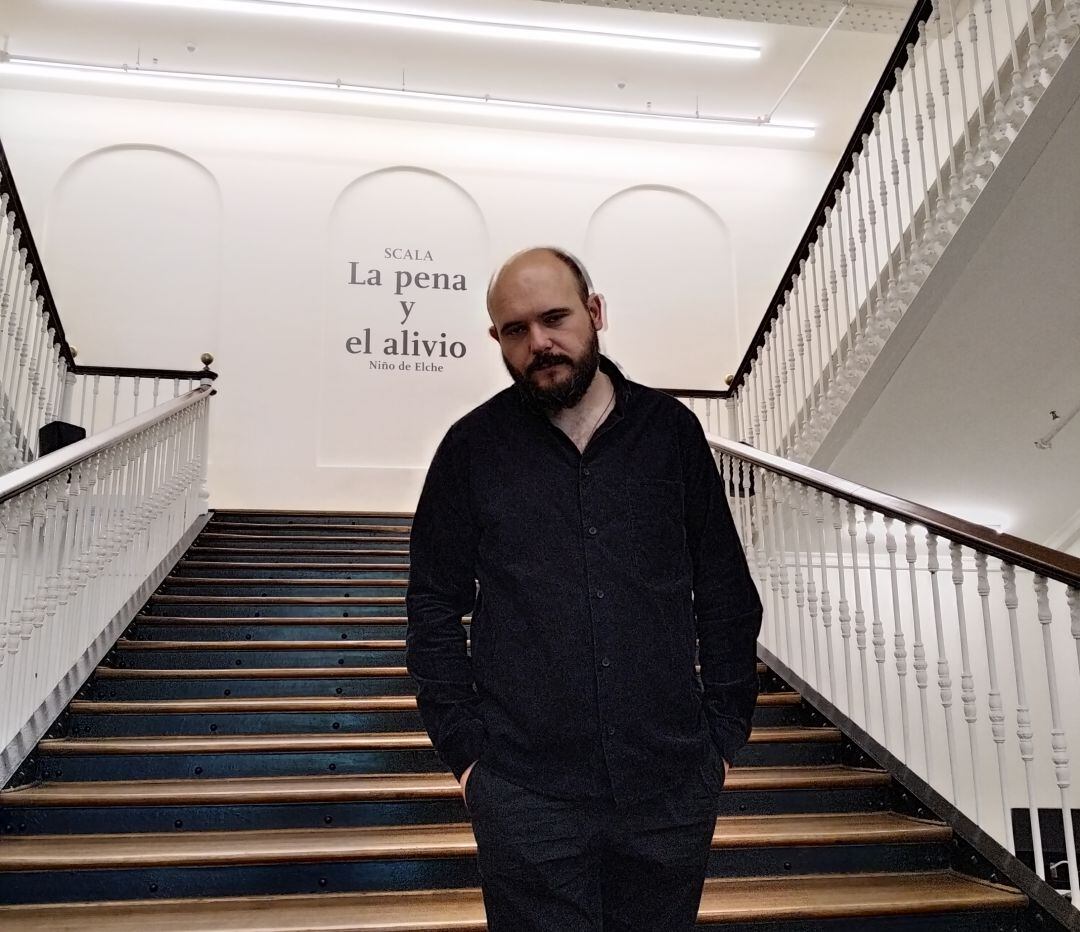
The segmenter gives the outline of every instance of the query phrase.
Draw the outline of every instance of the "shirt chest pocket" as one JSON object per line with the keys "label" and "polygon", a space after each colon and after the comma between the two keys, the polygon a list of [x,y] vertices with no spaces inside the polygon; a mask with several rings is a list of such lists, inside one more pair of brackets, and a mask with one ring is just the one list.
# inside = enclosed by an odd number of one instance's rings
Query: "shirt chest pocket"
{"label": "shirt chest pocket", "polygon": [[682,482],[663,479],[637,479],[626,482],[630,517],[632,551],[642,583],[662,589],[677,588],[686,585],[689,579],[689,563],[686,545],[684,510],[684,487]]}

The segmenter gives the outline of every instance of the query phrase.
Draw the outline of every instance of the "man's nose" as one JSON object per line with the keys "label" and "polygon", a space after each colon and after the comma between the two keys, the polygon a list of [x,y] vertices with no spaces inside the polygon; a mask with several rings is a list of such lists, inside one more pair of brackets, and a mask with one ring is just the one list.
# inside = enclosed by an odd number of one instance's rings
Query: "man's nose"
{"label": "man's nose", "polygon": [[549,334],[545,328],[541,326],[533,326],[530,331],[530,349],[534,354],[544,352],[550,349],[552,344]]}

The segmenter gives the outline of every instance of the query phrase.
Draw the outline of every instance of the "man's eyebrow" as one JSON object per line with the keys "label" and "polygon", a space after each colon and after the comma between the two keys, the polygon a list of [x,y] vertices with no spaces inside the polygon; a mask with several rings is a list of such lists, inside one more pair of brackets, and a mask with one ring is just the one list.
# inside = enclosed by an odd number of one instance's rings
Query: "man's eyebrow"
{"label": "man's eyebrow", "polygon": [[[561,312],[572,312],[572,308],[568,306],[551,307],[533,316],[542,317],[552,313]],[[510,327],[522,323],[522,319],[515,319],[506,322],[499,329],[500,334],[504,332]]]}

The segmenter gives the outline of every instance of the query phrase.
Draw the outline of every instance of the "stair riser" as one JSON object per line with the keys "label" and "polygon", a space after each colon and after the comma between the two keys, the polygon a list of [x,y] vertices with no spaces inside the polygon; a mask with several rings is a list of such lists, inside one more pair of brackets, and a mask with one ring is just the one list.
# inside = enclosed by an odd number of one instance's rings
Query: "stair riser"
{"label": "stair riser", "polygon": [[[185,579],[198,579],[207,577],[246,580],[289,577],[299,579],[328,579],[332,578],[355,579],[408,579],[407,565],[392,569],[367,569],[349,565],[332,564],[307,567],[292,565],[285,567],[270,566],[265,568],[248,566],[237,567],[226,563],[212,566],[187,566],[181,564],[174,568],[170,576]],[[380,562],[392,563],[388,560]]]}
{"label": "stair riser", "polygon": [[326,667],[405,666],[405,648],[388,650],[354,649],[343,648],[339,650],[265,650],[261,649],[239,650],[193,650],[154,649],[136,650],[125,648],[116,650],[116,666],[153,669],[199,669],[301,667]]}
{"label": "stair riser", "polygon": [[[445,772],[445,768],[430,749],[375,750],[287,753],[281,752],[205,753],[194,755],[151,753],[95,755],[52,755],[40,749],[44,779],[87,780],[167,779],[192,777],[217,778],[227,777],[378,773]],[[745,747],[738,755],[737,762],[744,765],[798,765],[838,763],[839,744],[810,742],[802,743],[764,742]]]}
{"label": "stair riser", "polygon": [[160,680],[96,678],[80,693],[80,698],[106,700],[294,697],[298,696],[353,697],[381,695],[416,695],[416,684],[409,676],[363,678],[351,677],[336,679],[256,679],[206,679],[190,680],[172,679]]}
{"label": "stair riser", "polygon": [[[62,808],[20,808],[0,809],[0,834],[75,834],[123,832],[165,832],[175,830],[177,820],[184,831],[374,826],[468,821],[468,815],[460,798],[399,801],[341,802],[280,805],[263,804]],[[727,789],[722,793],[718,811],[720,815],[849,812],[864,812],[886,809],[889,796],[888,788],[857,788],[829,790],[747,791]]]}
{"label": "stair riser", "polygon": [[[265,712],[163,713],[97,713],[75,712],[70,719],[66,735],[76,738],[172,735],[313,734],[355,734],[369,732],[419,731],[424,728],[416,710],[362,712],[342,711]],[[797,724],[798,709],[770,708],[756,708],[753,718],[754,727]]]}
{"label": "stair riser", "polygon": [[356,600],[334,603],[288,604],[254,601],[235,603],[226,603],[214,601],[204,603],[172,601],[166,599],[155,599],[145,605],[140,614],[159,616],[207,618],[251,618],[326,617],[355,618],[392,616],[403,617],[407,613],[404,595],[391,597],[393,601],[386,604],[370,604]]}
{"label": "stair riser", "polygon": [[[250,563],[292,563],[301,564],[315,562],[322,564],[409,564],[408,547],[385,548],[395,552],[379,554],[364,552],[353,554],[338,552],[317,551],[307,554],[296,548],[289,548],[287,552],[275,553],[265,548],[246,551],[235,548],[200,547],[194,546],[187,553],[184,560],[219,563],[224,567],[237,562]],[[177,569],[184,567],[182,562]]]}
{"label": "stair riser", "polygon": [[[377,825],[416,825],[468,821],[470,816],[459,798],[309,803],[302,805],[261,805],[254,803],[225,806],[149,806],[0,809],[0,835],[70,835],[123,832],[173,832],[178,826],[189,832],[266,828],[317,828],[328,825],[343,828]],[[790,789],[786,791],[739,791],[727,788],[720,797],[719,815],[741,815],[748,811],[768,815],[801,812],[864,812],[886,809],[890,794],[886,787],[861,787],[853,789]]]}
{"label": "stair riser", "polygon": [[210,547],[234,550],[297,549],[308,551],[330,552],[344,550],[370,551],[375,550],[409,550],[409,542],[407,536],[397,534],[391,535],[363,535],[324,537],[316,533],[304,533],[300,531],[288,531],[280,534],[266,535],[253,532],[249,535],[240,535],[203,532],[198,539],[198,546]]}
{"label": "stair riser", "polygon": [[[352,697],[382,695],[416,695],[416,684],[409,676],[360,677],[343,673],[341,677],[300,679],[197,678],[193,679],[168,677],[160,679],[93,677],[80,692],[79,698],[106,700],[297,697],[301,696]],[[137,666],[129,662],[128,667]]]}
{"label": "stair riser", "polygon": [[125,636],[129,640],[152,641],[156,640],[181,641],[239,641],[318,640],[322,641],[379,640],[404,640],[407,627],[406,623],[391,623],[365,624],[359,619],[324,624],[205,624],[161,624],[141,622],[128,631]]}
{"label": "stair riser", "polygon": [[410,515],[353,515],[328,513],[324,514],[291,514],[274,512],[254,513],[215,511],[208,527],[220,523],[236,523],[275,524],[285,527],[292,526],[301,527],[314,524],[338,524],[345,526],[378,524],[410,527],[413,519]]}
{"label": "stair riser", "polygon": [[246,583],[239,581],[222,584],[164,582],[157,591],[154,601],[165,601],[170,596],[209,596],[229,598],[281,598],[285,597],[322,598],[405,598],[406,584],[390,586],[360,586],[344,581],[338,584],[328,586],[305,584],[270,585],[265,581],[258,580]]}
{"label": "stair riser", "polygon": [[[0,903],[9,904],[38,902],[93,901],[138,898],[192,897],[386,890],[424,889],[479,885],[475,854],[435,859],[401,859],[305,862],[299,861],[268,865],[217,865],[210,867],[155,866],[142,869],[115,869],[0,873]],[[948,851],[941,845],[839,845],[831,847],[772,847],[714,851],[709,859],[708,875],[716,877],[814,873],[828,873],[857,870],[870,871],[940,869],[948,866]]]}
{"label": "stair riser", "polygon": [[352,734],[423,730],[417,711],[393,711],[389,712],[294,712],[135,714],[74,714],[70,720],[68,735],[75,738],[189,735],[294,734]]}

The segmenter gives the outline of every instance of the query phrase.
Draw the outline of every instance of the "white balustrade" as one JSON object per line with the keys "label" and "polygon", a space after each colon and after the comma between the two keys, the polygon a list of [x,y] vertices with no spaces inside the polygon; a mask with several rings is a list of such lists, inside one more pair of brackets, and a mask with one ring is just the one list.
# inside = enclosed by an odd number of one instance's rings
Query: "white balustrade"
{"label": "white balustrade", "polygon": [[[923,5],[924,21],[905,38],[906,57],[893,68],[891,88],[880,98],[836,189],[829,198],[800,259],[753,360],[734,387],[740,438],[760,449],[806,462],[818,448],[919,290],[1053,76],[1080,36],[1080,0],[973,0],[959,20],[953,3],[936,1]],[[917,172],[912,165],[912,151],[917,152]],[[1010,51],[999,61],[998,48]]]}
{"label": "white balustrade", "polygon": [[32,746],[39,733],[26,736],[26,727],[42,717],[44,704],[123,608],[147,598],[146,581],[206,509],[206,474],[210,380],[200,387],[101,434],[73,444],[0,477],[0,786],[18,759],[11,756]]}
{"label": "white balustrade", "polygon": [[[732,441],[709,436],[765,612],[760,640],[763,658],[774,659],[853,722],[1008,851],[1016,854],[1013,815],[1021,812],[1034,848],[1033,869],[1045,878],[1049,856],[1064,863],[1073,904],[1080,901],[1072,810],[1080,809],[1080,792],[1072,781],[1073,755],[1080,744],[1080,716],[1068,713],[1080,707],[1080,560],[914,505],[880,497],[856,485]],[[1051,845],[1046,812],[1059,812]],[[937,690],[930,689],[929,664],[936,665]]]}

